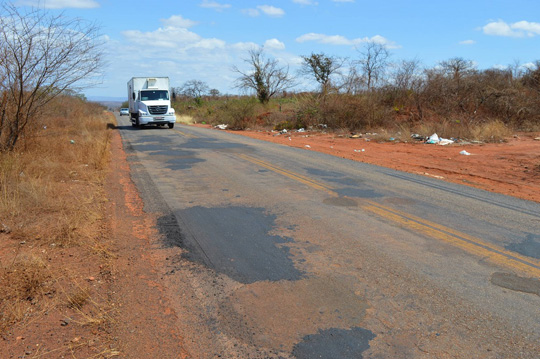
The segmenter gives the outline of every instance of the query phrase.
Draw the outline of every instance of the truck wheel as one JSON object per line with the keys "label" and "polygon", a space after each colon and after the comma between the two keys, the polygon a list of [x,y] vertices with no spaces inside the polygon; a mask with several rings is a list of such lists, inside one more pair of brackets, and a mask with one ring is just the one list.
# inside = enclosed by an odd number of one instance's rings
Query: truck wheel
{"label": "truck wheel", "polygon": [[168,123],[168,127],[171,129],[174,128],[174,123]]}

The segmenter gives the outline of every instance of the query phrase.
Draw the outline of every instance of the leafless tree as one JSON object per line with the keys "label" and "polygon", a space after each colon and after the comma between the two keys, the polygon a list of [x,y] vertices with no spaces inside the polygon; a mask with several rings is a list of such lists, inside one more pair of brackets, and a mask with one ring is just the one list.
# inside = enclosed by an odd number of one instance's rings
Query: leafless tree
{"label": "leafless tree", "polygon": [[354,63],[349,65],[347,69],[341,74],[341,80],[339,86],[340,91],[346,94],[352,95],[360,93],[365,88],[365,84],[363,76],[359,72],[358,68],[357,68]]}
{"label": "leafless tree", "polygon": [[338,74],[346,59],[327,55],[323,53],[313,53],[309,56],[301,56],[303,60],[302,66],[300,70],[300,74],[314,78],[319,84],[321,88],[321,92],[324,97],[332,87],[332,75]]}
{"label": "leafless tree", "polygon": [[366,85],[368,90],[371,90],[374,86],[378,84],[384,75],[384,73],[388,64],[388,60],[390,53],[384,45],[376,42],[367,42],[365,45],[363,50],[359,50],[362,58],[358,61],[362,75],[364,76]]}
{"label": "leafless tree", "polygon": [[54,16],[42,9],[32,9],[25,12],[19,11],[13,4],[4,4],[0,8],[0,151],[13,150],[18,140],[28,124],[35,120],[39,111],[54,98],[68,89],[78,90],[91,85],[103,63],[103,55],[98,27],[78,19],[68,19],[63,14]]}
{"label": "leafless tree", "polygon": [[460,57],[455,57],[448,60],[440,62],[440,65],[444,74],[452,79],[459,85],[460,79],[467,75],[470,75],[475,72],[475,68],[474,64],[471,60],[467,60]]}
{"label": "leafless tree", "polygon": [[397,63],[395,67],[395,70],[392,75],[393,79],[393,84],[397,89],[402,90],[409,90],[413,88],[417,79],[421,76],[420,61],[416,59],[411,60],[403,60]]}
{"label": "leafless tree", "polygon": [[190,80],[185,82],[179,90],[179,93],[183,95],[191,98],[198,104],[200,104],[202,100],[202,96],[206,95],[208,93],[209,89],[208,85],[204,81],[196,80]]}
{"label": "leafless tree", "polygon": [[249,58],[244,60],[249,66],[249,70],[244,71],[234,66],[232,70],[240,75],[236,82],[236,87],[242,89],[255,91],[258,99],[261,103],[268,103],[272,96],[295,86],[293,78],[289,75],[289,71],[288,67],[281,67],[277,60],[267,58],[264,53],[262,48],[257,49],[253,49],[249,51]]}

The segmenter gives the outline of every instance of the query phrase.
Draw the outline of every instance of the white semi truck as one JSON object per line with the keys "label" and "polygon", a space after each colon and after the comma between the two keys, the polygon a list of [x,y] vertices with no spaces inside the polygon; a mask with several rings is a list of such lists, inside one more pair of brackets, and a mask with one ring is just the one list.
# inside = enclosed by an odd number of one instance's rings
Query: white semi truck
{"label": "white semi truck", "polygon": [[176,121],[175,110],[171,107],[170,96],[170,85],[168,77],[133,77],[127,84],[129,104],[129,110],[132,126],[136,127],[153,124],[163,126],[167,124],[169,128],[173,128]]}

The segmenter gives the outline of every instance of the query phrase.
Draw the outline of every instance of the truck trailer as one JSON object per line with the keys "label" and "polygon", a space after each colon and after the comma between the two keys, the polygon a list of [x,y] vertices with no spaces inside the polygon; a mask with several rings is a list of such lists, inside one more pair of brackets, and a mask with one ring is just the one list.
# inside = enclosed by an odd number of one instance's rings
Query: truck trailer
{"label": "truck trailer", "polygon": [[139,127],[152,124],[161,126],[168,125],[169,128],[173,128],[176,121],[175,110],[171,107],[170,96],[170,83],[168,77],[133,77],[127,84],[130,119],[133,127]]}

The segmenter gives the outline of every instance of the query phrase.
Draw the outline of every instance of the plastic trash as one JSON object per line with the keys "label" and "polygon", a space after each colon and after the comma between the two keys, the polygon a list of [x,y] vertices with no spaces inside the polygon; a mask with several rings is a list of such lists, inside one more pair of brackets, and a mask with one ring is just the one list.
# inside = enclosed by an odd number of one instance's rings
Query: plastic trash
{"label": "plastic trash", "polygon": [[435,133],[428,137],[426,143],[431,144],[437,144],[440,140],[437,134]]}
{"label": "plastic trash", "polygon": [[450,139],[447,139],[439,137],[435,132],[434,134],[433,134],[427,138],[426,143],[431,144],[446,145],[454,143],[454,141]]}
{"label": "plastic trash", "polygon": [[438,144],[439,145],[446,145],[454,143],[454,141],[450,139],[448,139],[440,138]]}
{"label": "plastic trash", "polygon": [[311,146],[309,145],[305,145],[306,148],[311,148]]}
{"label": "plastic trash", "polygon": [[73,140],[70,140],[71,145],[72,144],[75,144],[75,140],[71,139]]}
{"label": "plastic trash", "polygon": [[472,154],[466,151],[467,150],[463,150],[459,153],[462,155],[467,155],[468,156]]}
{"label": "plastic trash", "polygon": [[303,128],[301,128],[296,131],[298,132],[305,132],[305,129]]}
{"label": "plastic trash", "polygon": [[365,149],[358,150],[356,149],[355,148],[354,152],[365,152]]}

